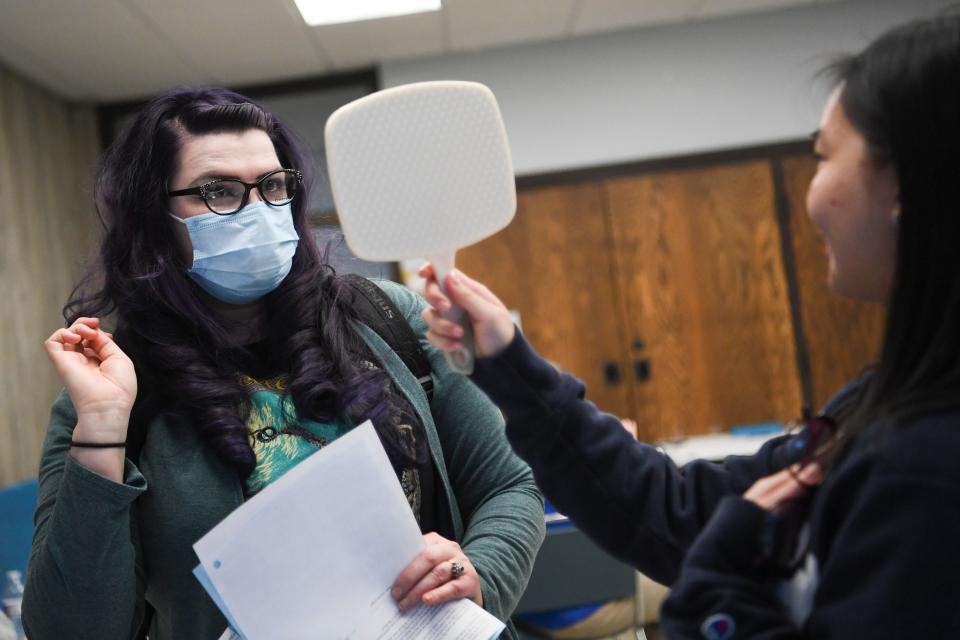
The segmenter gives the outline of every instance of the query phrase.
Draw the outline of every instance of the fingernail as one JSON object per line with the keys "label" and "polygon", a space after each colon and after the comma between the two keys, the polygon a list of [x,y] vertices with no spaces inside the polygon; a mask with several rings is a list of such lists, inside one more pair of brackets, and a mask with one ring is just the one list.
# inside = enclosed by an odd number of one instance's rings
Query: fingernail
{"label": "fingernail", "polygon": [[462,282],[459,275],[457,271],[452,271],[447,278],[448,283],[458,287]]}
{"label": "fingernail", "polygon": [[401,591],[399,587],[395,587],[391,590],[391,594],[394,599],[396,599],[401,595]]}

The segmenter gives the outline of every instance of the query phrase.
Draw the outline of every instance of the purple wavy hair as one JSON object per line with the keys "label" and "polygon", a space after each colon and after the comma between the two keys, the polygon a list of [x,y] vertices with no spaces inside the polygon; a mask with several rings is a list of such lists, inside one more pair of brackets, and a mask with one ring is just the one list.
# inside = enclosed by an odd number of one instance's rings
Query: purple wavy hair
{"label": "purple wavy hair", "polygon": [[[96,258],[62,310],[68,324],[81,316],[116,316],[116,340],[135,363],[141,390],[131,421],[131,433],[145,429],[160,412],[188,421],[222,460],[235,467],[242,481],[249,476],[256,464],[245,424],[250,410],[249,397],[239,383],[237,363],[225,356],[241,346],[204,303],[196,284],[188,277],[169,218],[167,187],[185,136],[258,129],[267,133],[283,166],[304,171],[303,194],[309,194],[315,166],[293,133],[271,112],[242,95],[220,88],[181,87],[152,99],[103,155],[95,182],[95,203],[105,227]],[[300,417],[321,421],[343,418],[353,425],[370,417],[395,467],[426,459],[425,443],[412,452],[393,425],[410,418],[408,405],[393,392],[390,378],[382,371],[361,367],[358,362],[371,356],[349,322],[357,317],[349,303],[350,297],[317,245],[307,219],[307,197],[296,197],[291,207],[300,241],[290,273],[278,289],[265,297],[269,351],[291,380],[289,389]]]}

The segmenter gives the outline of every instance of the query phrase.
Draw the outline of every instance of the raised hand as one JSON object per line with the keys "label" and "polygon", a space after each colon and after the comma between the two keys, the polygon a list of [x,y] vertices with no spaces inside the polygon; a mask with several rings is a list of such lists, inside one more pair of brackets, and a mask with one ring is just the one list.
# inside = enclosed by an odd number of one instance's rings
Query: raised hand
{"label": "raised hand", "polygon": [[418,273],[427,280],[425,298],[434,307],[423,311],[422,317],[429,327],[427,338],[435,346],[445,351],[453,351],[462,347],[463,329],[457,324],[443,318],[442,314],[451,307],[451,298],[468,314],[473,330],[477,357],[491,357],[505,349],[512,341],[516,330],[511,316],[505,305],[485,286],[458,271],[451,272],[444,283],[447,293],[442,292],[431,264],[426,264]]}
{"label": "raised hand", "polygon": [[69,395],[78,415],[78,423],[73,439],[99,442],[125,441],[130,413],[137,393],[137,382],[133,364],[112,339],[112,335],[102,330],[98,318],[80,318],[68,328],[58,329],[45,342],[46,351]]}

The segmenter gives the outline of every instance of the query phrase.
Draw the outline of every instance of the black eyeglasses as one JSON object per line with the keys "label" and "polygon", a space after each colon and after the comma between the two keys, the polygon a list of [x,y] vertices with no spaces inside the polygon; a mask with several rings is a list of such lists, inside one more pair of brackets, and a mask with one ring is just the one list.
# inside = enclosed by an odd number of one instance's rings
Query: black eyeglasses
{"label": "black eyeglasses", "polygon": [[254,183],[249,183],[235,179],[216,179],[195,187],[168,192],[169,197],[190,196],[199,196],[211,212],[220,215],[230,215],[238,212],[247,204],[250,191],[256,187],[263,201],[272,206],[282,206],[291,202],[299,191],[302,180],[302,171],[290,169],[281,169],[267,174]]}

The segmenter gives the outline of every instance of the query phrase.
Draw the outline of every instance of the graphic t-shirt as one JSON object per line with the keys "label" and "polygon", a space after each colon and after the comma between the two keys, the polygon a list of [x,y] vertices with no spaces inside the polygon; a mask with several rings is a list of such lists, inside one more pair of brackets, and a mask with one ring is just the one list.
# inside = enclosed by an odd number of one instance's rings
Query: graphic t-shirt
{"label": "graphic t-shirt", "polygon": [[[257,466],[247,479],[249,494],[254,495],[309,456],[351,430],[352,426],[342,421],[318,422],[299,418],[291,396],[287,389],[288,377],[283,375],[258,378],[248,375],[241,375],[240,382],[249,394],[251,407],[247,427],[251,447],[257,459]],[[431,516],[430,502],[433,485],[432,464],[427,464],[397,470],[398,479],[412,511],[423,531],[432,530],[432,523],[424,522],[424,512]],[[401,440],[414,452],[420,430],[409,424],[400,424],[396,427],[400,432]],[[428,507],[424,508],[424,494],[427,494]]]}

